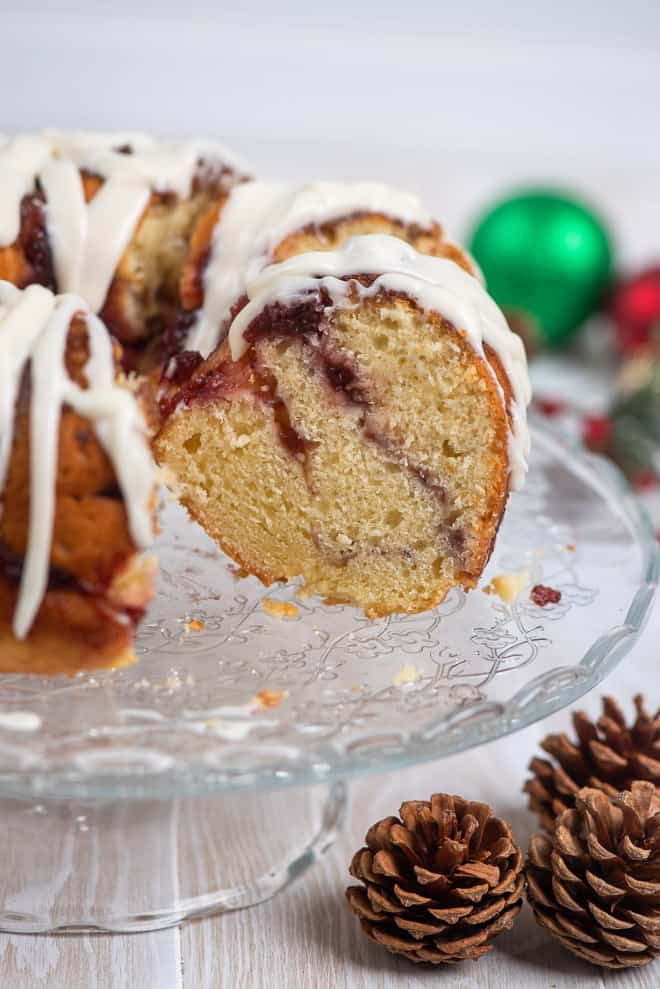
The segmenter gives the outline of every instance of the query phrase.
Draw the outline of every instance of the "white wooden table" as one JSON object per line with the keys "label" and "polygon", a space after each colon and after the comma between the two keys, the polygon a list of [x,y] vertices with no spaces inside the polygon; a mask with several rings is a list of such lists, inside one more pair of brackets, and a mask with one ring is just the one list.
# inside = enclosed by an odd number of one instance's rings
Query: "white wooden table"
{"label": "white wooden table", "polygon": [[[624,973],[601,973],[557,947],[535,923],[527,905],[513,929],[496,941],[494,950],[478,962],[435,971],[394,958],[365,939],[344,900],[343,889],[350,880],[346,870],[353,851],[361,845],[366,828],[377,819],[397,811],[402,800],[424,798],[438,790],[457,792],[491,803],[510,822],[519,841],[525,844],[535,824],[521,792],[526,763],[545,732],[568,727],[568,715],[565,711],[508,738],[446,760],[354,782],[346,830],[329,853],[297,883],[271,901],[251,909],[192,923],[179,929],[134,936],[39,937],[0,935],[0,986],[4,989],[237,989],[241,987],[277,989],[414,989],[438,983],[456,989],[494,989],[508,985],[525,989],[603,989],[606,978],[608,989],[656,989],[660,982],[660,962]],[[602,688],[623,700],[642,689],[657,703],[660,683],[659,660],[660,602],[640,643]],[[599,688],[585,700],[584,706],[594,713],[598,707]]]}

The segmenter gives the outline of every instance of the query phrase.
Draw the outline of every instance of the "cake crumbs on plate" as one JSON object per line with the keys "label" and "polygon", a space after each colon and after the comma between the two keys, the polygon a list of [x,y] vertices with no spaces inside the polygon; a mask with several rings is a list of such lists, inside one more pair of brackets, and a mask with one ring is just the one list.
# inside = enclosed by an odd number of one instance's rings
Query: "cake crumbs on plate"
{"label": "cake crumbs on plate", "polygon": [[191,619],[185,622],[185,629],[187,633],[204,630],[205,626],[203,621],[196,619]]}
{"label": "cake crumbs on plate", "polygon": [[288,694],[288,691],[281,691],[275,690],[263,689],[254,695],[254,701],[257,707],[262,709],[277,708]]}
{"label": "cake crumbs on plate", "polygon": [[569,552],[575,552],[576,548],[574,544],[565,544],[565,549]]}
{"label": "cake crumbs on plate", "polygon": [[285,617],[290,618],[298,617],[300,614],[300,610],[296,605],[291,602],[283,601],[278,601],[272,598],[264,597],[261,602],[263,608],[270,616],[281,618]]}
{"label": "cake crumbs on plate", "polygon": [[227,565],[227,569],[232,575],[235,580],[244,579],[250,577],[250,572],[243,567],[238,564],[228,563]]}
{"label": "cake crumbs on plate", "polygon": [[179,502],[181,497],[181,486],[175,474],[169,467],[162,465],[155,465],[155,476],[157,484],[163,489],[164,495],[168,502],[173,503]]}
{"label": "cake crumbs on plate", "polygon": [[537,584],[530,590],[530,598],[534,603],[540,607],[544,607],[548,604],[557,604],[561,599],[561,591],[541,584]]}
{"label": "cake crumbs on plate", "polygon": [[421,672],[413,663],[405,663],[399,670],[394,677],[393,684],[398,687],[418,682],[422,676]]}
{"label": "cake crumbs on plate", "polygon": [[524,569],[518,573],[498,575],[492,578],[490,583],[483,588],[484,593],[489,594],[496,594],[505,604],[512,604],[529,584],[530,577],[528,569]]}

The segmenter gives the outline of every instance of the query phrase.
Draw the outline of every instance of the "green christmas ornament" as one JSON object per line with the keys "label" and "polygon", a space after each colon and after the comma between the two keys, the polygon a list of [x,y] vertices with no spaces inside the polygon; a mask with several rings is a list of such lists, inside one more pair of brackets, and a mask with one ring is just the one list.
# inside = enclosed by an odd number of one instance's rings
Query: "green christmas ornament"
{"label": "green christmas ornament", "polygon": [[470,239],[470,250],[483,271],[489,291],[508,316],[512,324],[525,337],[531,336],[534,343],[554,347],[561,346],[599,305],[611,274],[612,250],[608,234],[602,222],[582,203],[550,190],[525,192],[498,202],[481,217]]}

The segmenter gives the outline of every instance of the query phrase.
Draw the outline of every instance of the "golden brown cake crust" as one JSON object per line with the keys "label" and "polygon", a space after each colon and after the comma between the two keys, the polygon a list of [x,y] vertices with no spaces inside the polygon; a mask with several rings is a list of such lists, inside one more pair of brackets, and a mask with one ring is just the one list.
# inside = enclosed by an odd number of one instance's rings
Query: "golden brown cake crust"
{"label": "golden brown cake crust", "polygon": [[43,200],[39,194],[33,193],[23,197],[20,208],[20,226],[18,238],[14,244],[0,248],[0,280],[8,281],[21,289],[35,282],[53,290],[56,285],[46,227],[46,218]]}
{"label": "golden brown cake crust", "polygon": [[[127,513],[114,472],[90,422],[65,406],[60,420],[53,534],[51,548],[49,585],[30,633],[24,641],[17,641],[12,634],[12,621],[18,593],[18,582],[30,530],[30,502],[29,381],[25,381],[19,397],[11,455],[4,489],[1,493],[0,534],[0,672],[73,672],[77,669],[116,665],[129,661],[136,622],[153,594],[153,565],[141,562],[130,532]],[[89,355],[85,321],[76,315],[69,330],[65,358],[68,373],[81,388],[87,386],[83,371]]]}
{"label": "golden brown cake crust", "polygon": [[[223,169],[197,182],[190,197],[184,201],[168,193],[152,193],[131,241],[120,261],[100,315],[110,330],[123,344],[141,347],[152,337],[159,338],[180,307],[179,286],[181,276],[190,248],[190,242],[199,220],[216,202],[224,200],[223,186],[231,184],[233,173],[228,169]],[[97,176],[83,174],[83,185],[87,201],[91,201],[103,184]],[[147,370],[159,360],[158,349],[147,353]],[[135,362],[138,368],[141,364],[139,353]]]}
{"label": "golden brown cake crust", "polygon": [[456,245],[446,240],[443,228],[434,221],[428,229],[415,224],[407,224],[381,213],[366,211],[357,211],[349,215],[320,225],[311,224],[291,234],[277,245],[273,257],[274,262],[282,262],[293,256],[316,250],[335,250],[351,237],[372,234],[382,234],[396,237],[408,243],[420,253],[438,257],[448,257],[469,273],[473,273],[473,267],[467,255]]}
{"label": "golden brown cake crust", "polygon": [[[243,177],[228,167],[200,169],[194,181],[191,194],[186,200],[169,193],[153,192],[133,235],[131,242],[120,260],[100,315],[110,331],[125,346],[124,359],[127,367],[150,371],[158,362],[161,355],[157,342],[180,308],[179,284],[190,246],[190,239],[207,210],[218,210],[226,197],[226,190]],[[36,283],[57,291],[46,223],[45,203],[40,192],[36,190],[22,199],[19,236],[14,244],[0,249],[0,280],[7,280],[21,289]],[[85,200],[89,203],[103,186],[103,178],[83,171],[81,175]]]}
{"label": "golden brown cake crust", "polygon": [[[74,577],[98,586],[106,585],[122,562],[134,554],[136,548],[130,535],[126,510],[117,487],[116,477],[109,461],[89,422],[65,407],[62,414],[59,433],[54,527],[50,558],[51,565]],[[2,501],[3,509],[0,519],[0,541],[11,553],[23,556],[26,550],[29,530],[30,491],[29,388],[25,386],[18,404],[12,450]],[[82,370],[88,358],[87,337],[84,321],[75,317],[67,341],[66,362],[68,372],[80,386],[87,385]]]}
{"label": "golden brown cake crust", "polygon": [[0,574],[0,673],[28,673],[42,675],[74,674],[79,671],[122,666],[135,660],[132,648],[135,626],[131,612],[112,608],[100,598],[85,593],[74,587],[55,588],[47,591],[29,635],[25,640],[18,640],[12,635],[11,626],[17,598],[17,585]]}
{"label": "golden brown cake crust", "polygon": [[200,215],[192,231],[188,256],[180,277],[179,292],[181,305],[184,310],[193,310],[198,308],[202,305],[204,292],[203,285],[203,274],[210,255],[213,233],[229,196],[225,194],[209,205]]}
{"label": "golden brown cake crust", "polygon": [[[271,260],[275,264],[309,251],[334,250],[351,237],[367,234],[386,234],[404,240],[421,253],[449,258],[469,272],[473,273],[473,266],[468,256],[456,245],[446,240],[441,226],[435,222],[428,228],[402,222],[384,214],[364,210],[320,224],[310,224],[290,234],[276,245]],[[229,194],[213,203],[200,217],[192,234],[190,252],[182,273],[180,285],[181,304],[184,310],[195,310],[202,306],[204,297],[203,282],[204,270],[210,256],[213,233],[229,198]]]}

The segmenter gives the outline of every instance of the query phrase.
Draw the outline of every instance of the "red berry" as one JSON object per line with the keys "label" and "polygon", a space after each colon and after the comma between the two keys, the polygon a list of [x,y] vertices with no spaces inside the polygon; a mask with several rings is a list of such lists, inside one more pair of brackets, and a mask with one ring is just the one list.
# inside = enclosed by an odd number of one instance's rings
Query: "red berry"
{"label": "red berry", "polygon": [[547,417],[554,417],[563,413],[566,408],[566,403],[557,399],[552,399],[536,398],[536,405],[540,412]]}
{"label": "red berry", "polygon": [[557,604],[561,599],[561,592],[552,588],[541,584],[537,584],[530,590],[530,598],[536,605],[543,607],[549,604]]}
{"label": "red berry", "polygon": [[613,423],[608,417],[602,416],[584,416],[582,423],[582,438],[585,445],[588,449],[602,452],[607,449],[612,437],[613,429]]}
{"label": "red berry", "polygon": [[635,473],[631,480],[633,486],[641,490],[648,490],[654,488],[659,482],[658,473],[652,468],[644,468]]}

